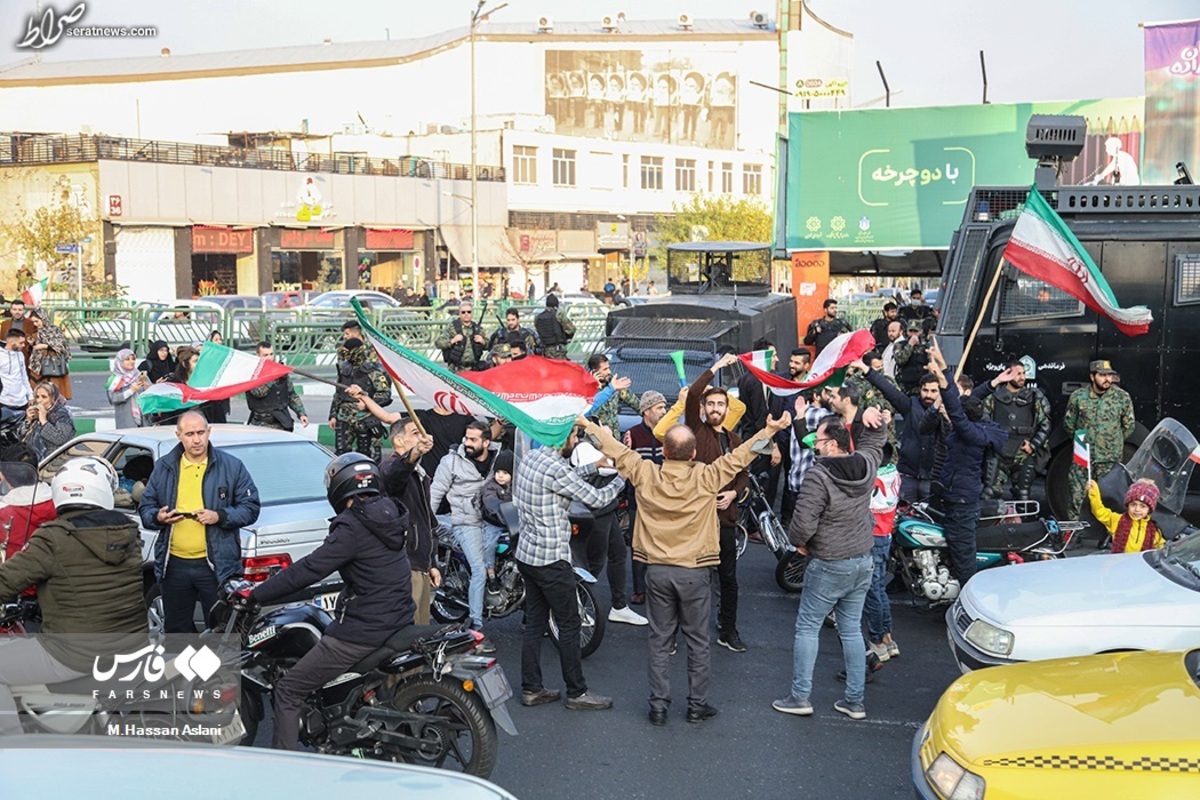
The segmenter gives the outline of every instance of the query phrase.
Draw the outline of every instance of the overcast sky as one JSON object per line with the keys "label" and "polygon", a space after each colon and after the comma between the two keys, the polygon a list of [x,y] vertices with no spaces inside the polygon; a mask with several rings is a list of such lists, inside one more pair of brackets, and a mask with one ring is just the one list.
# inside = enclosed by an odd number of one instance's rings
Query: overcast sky
{"label": "overcast sky", "polygon": [[[855,36],[855,105],[864,103],[884,94],[874,62],[881,61],[892,89],[894,106],[977,103],[982,95],[978,51],[986,51],[990,101],[1063,100],[1143,95],[1143,33],[1138,24],[1200,17],[1198,0],[1011,0],[984,3],[977,0],[813,0],[811,6],[818,15]],[[326,36],[340,42],[418,36],[466,25],[475,0],[340,0],[212,0],[196,3],[156,0],[87,0],[85,24],[155,26],[160,33],[155,39],[63,39],[41,54],[48,61],[156,55],[163,46],[181,54],[322,42]],[[774,15],[774,1],[743,0],[512,0],[494,19],[510,22],[532,21],[544,13],[556,20],[588,20],[623,10],[630,19],[674,19],[683,11],[697,18],[744,18],[756,9]],[[16,49],[36,0],[0,0],[0,61],[8,63],[30,57],[28,52]],[[64,13],[77,6],[77,0],[42,0]]]}

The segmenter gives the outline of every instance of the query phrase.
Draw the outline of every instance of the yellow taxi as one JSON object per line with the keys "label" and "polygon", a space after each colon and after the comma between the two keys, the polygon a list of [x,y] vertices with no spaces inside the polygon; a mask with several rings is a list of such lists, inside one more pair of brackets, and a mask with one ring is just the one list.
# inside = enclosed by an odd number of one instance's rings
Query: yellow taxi
{"label": "yellow taxi", "polygon": [[932,800],[1014,800],[1018,798],[1200,798],[1200,651],[1185,652],[1136,652],[1107,654],[995,667],[969,673],[951,685],[914,739],[911,758],[912,776],[917,797]]}

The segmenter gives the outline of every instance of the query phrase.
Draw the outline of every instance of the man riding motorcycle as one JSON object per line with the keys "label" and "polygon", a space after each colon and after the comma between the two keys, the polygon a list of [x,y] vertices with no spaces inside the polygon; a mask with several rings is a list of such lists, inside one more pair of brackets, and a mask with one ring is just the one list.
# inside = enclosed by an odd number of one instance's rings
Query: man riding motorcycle
{"label": "man riding motorcycle", "polygon": [[33,584],[37,586],[42,618],[42,635],[36,638],[14,638],[0,643],[0,734],[18,734],[22,731],[9,685],[60,683],[90,674],[96,658],[134,650],[145,645],[148,626],[143,597],[141,542],[137,526],[125,515],[113,510],[118,478],[112,466],[100,457],[86,456],[68,460],[52,480],[51,491],[58,519],[42,524],[29,539],[25,548],[0,565],[0,599],[14,596]]}
{"label": "man riding motorcycle", "polygon": [[326,496],[337,516],[331,522],[329,535],[316,550],[275,575],[248,593],[251,604],[271,603],[299,591],[338,571],[344,582],[330,626],[317,644],[274,685],[274,749],[298,750],[300,712],[306,697],[386,642],[396,632],[412,624],[414,613],[409,560],[404,542],[409,513],[396,499],[383,495],[383,477],[377,464],[366,456],[353,452],[336,457],[325,469]]}

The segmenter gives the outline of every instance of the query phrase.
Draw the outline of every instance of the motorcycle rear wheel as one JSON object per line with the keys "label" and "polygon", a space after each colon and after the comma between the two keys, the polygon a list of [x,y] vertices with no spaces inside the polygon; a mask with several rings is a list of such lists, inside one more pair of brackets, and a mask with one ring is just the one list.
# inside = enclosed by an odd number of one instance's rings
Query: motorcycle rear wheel
{"label": "motorcycle rear wheel", "polygon": [[786,592],[793,593],[801,591],[803,587],[804,577],[809,561],[809,557],[794,550],[790,550],[784,553],[777,563],[775,574],[776,583]]}
{"label": "motorcycle rear wheel", "polygon": [[403,762],[463,772],[485,778],[490,775],[496,763],[498,747],[496,729],[490,713],[478,695],[465,691],[459,682],[421,677],[398,686],[391,703],[399,711],[425,714],[438,719],[418,730],[408,731],[423,742],[414,750],[399,751],[389,747]]}
{"label": "motorcycle rear wheel", "polygon": [[[577,579],[576,591],[581,619],[580,640],[581,658],[586,658],[596,651],[603,640],[607,619],[601,608],[591,584]],[[549,634],[556,647],[558,646],[558,627],[552,612],[549,617]]]}

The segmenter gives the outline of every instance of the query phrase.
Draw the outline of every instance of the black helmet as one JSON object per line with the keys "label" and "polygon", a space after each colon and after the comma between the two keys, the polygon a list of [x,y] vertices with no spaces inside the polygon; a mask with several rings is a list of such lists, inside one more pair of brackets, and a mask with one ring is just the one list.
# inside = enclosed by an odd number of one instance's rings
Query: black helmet
{"label": "black helmet", "polygon": [[354,451],[337,457],[329,463],[325,471],[325,483],[327,498],[335,512],[339,513],[344,509],[349,498],[361,495],[380,495],[383,490],[383,480],[378,465],[369,457]]}

